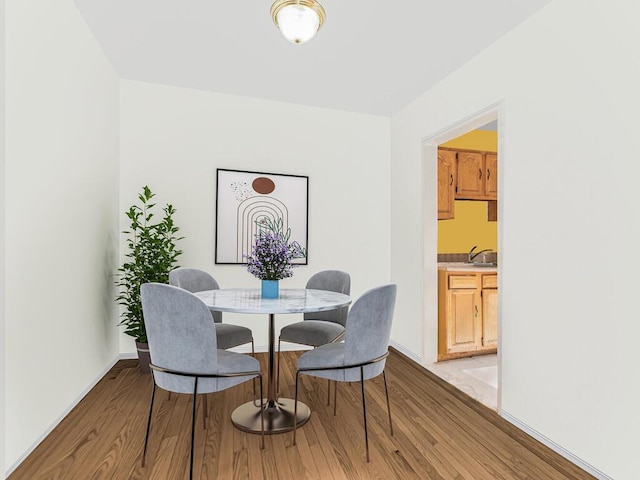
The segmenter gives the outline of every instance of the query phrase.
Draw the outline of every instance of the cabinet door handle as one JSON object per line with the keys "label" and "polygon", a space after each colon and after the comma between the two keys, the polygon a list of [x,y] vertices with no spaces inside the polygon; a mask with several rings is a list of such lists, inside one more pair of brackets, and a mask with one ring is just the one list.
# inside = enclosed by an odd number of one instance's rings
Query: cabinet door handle
{"label": "cabinet door handle", "polygon": [[487,180],[491,179],[490,178],[490,169],[487,169]]}
{"label": "cabinet door handle", "polygon": [[479,306],[475,305],[475,316],[477,319],[479,311],[478,312],[478,307]]}
{"label": "cabinet door handle", "polygon": [[482,171],[483,170],[479,169],[479,179],[483,178],[482,177]]}
{"label": "cabinet door handle", "polygon": [[452,173],[450,176],[450,186],[454,185],[453,184],[453,180],[454,180]]}

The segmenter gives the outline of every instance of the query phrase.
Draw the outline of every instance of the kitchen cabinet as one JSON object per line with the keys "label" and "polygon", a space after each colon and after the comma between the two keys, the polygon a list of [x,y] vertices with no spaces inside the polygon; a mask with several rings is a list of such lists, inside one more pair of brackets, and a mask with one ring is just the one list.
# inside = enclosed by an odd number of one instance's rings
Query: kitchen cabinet
{"label": "kitchen cabinet", "polygon": [[450,271],[444,268],[438,270],[438,360],[442,360],[477,354],[495,352],[497,347],[497,306],[498,302],[497,275],[494,271],[485,273],[476,269],[467,271]]}
{"label": "kitchen cabinet", "polygon": [[481,341],[482,330],[482,323],[479,310],[481,303],[480,290],[477,283],[477,274],[445,274],[444,302],[444,328],[446,340],[445,354],[476,351]]}
{"label": "kitchen cabinet", "polygon": [[455,154],[454,170],[453,175],[448,178],[449,182],[455,177],[454,198],[462,200],[497,200],[498,180],[498,161],[497,154],[492,152],[438,148],[438,168],[439,202],[441,197],[445,199],[448,192],[440,190],[440,186],[447,186],[445,176],[450,172],[446,171],[441,172],[441,158],[451,158]]}
{"label": "kitchen cabinet", "polygon": [[497,200],[498,184],[497,154],[493,153],[485,153],[485,196],[489,199]]}
{"label": "kitchen cabinet", "polygon": [[461,151],[457,153],[457,160],[458,178],[456,192],[456,199],[476,199],[484,196],[484,155],[479,152],[473,152]]}
{"label": "kitchen cabinet", "polygon": [[454,219],[454,206],[456,182],[456,152],[448,150],[438,150],[438,220],[449,219]]}
{"label": "kitchen cabinet", "polygon": [[497,347],[498,339],[498,302],[497,275],[482,275],[482,288],[481,292],[482,304],[482,331],[481,348],[493,348]]}
{"label": "kitchen cabinet", "polygon": [[487,201],[487,221],[492,222],[496,222],[498,219],[498,210],[497,201],[493,200],[494,201]]}

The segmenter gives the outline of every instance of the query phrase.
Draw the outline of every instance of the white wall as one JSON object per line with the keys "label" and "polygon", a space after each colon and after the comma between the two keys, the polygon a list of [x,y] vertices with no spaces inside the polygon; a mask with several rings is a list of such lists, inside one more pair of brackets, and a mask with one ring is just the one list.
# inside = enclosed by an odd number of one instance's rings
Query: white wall
{"label": "white wall", "polygon": [[[121,81],[121,144],[120,211],[124,212],[135,200],[143,185],[148,185],[156,193],[159,207],[170,201],[177,210],[176,221],[185,237],[179,244],[184,252],[179,265],[197,267],[211,272],[223,287],[258,287],[260,282],[239,265],[214,265],[216,168],[223,168],[309,176],[309,265],[299,267],[292,278],[283,280],[283,287],[303,287],[310,275],[319,270],[333,268],[342,269],[352,274],[352,295],[357,296],[369,288],[389,281],[389,231],[390,192],[389,183],[389,118],[358,114],[130,81]],[[267,348],[266,323],[264,318],[227,314],[224,320],[253,327],[257,348]],[[123,336],[121,349],[125,351],[133,351],[133,340]],[[300,317],[282,316],[277,319],[278,327]],[[126,217],[121,214],[122,227],[127,227]]]}
{"label": "white wall", "polygon": [[[422,345],[415,331],[436,332],[435,232],[437,228],[435,201],[435,158],[422,165],[421,140],[502,99],[504,147],[500,152],[500,299],[503,414],[541,434],[596,469],[618,480],[637,478],[637,433],[640,429],[640,377],[637,370],[637,340],[640,336],[637,308],[637,283],[633,276],[640,268],[640,229],[637,186],[640,139],[638,132],[640,57],[636,54],[640,33],[636,27],[640,3],[621,0],[606,2],[554,1],[392,118],[392,279],[403,293],[395,318],[403,325],[398,340],[417,355],[435,350],[436,337],[427,337],[431,345]],[[426,176],[425,213],[432,220],[423,235],[421,201],[423,193],[420,175]],[[428,269],[410,260],[421,257],[425,237]],[[422,325],[422,299],[428,299],[426,325]]]}
{"label": "white wall", "polygon": [[[0,180],[0,215],[0,432],[5,432],[5,299],[5,220],[5,106],[5,0],[0,0]],[[5,470],[5,435],[0,433],[0,477]]]}
{"label": "white wall", "polygon": [[118,230],[118,80],[72,0],[9,0],[6,5],[6,161],[5,169],[6,209],[5,279],[6,377],[6,466],[14,465],[113,361],[118,353],[118,331],[115,327],[114,292],[112,274],[115,268]]}

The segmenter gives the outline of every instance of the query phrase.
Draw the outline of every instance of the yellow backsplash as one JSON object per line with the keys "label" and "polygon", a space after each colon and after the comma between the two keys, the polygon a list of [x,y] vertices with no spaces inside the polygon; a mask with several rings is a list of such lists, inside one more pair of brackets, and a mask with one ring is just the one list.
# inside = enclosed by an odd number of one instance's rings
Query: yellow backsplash
{"label": "yellow backsplash", "polygon": [[474,245],[478,245],[478,250],[485,249],[491,249],[497,252],[497,222],[487,222],[487,201],[479,201],[457,200],[455,204],[455,219],[438,221],[438,253],[459,253],[469,251]]}

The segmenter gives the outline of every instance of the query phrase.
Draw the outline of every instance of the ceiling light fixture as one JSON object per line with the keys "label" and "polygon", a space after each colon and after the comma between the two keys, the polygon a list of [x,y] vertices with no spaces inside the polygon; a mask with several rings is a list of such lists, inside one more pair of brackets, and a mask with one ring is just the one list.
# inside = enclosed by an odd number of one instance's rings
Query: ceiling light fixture
{"label": "ceiling light fixture", "polygon": [[323,24],[326,16],[324,9],[316,0],[276,0],[271,7],[271,16],[275,24],[280,30],[283,36],[292,43],[297,44],[302,44],[312,39]]}

